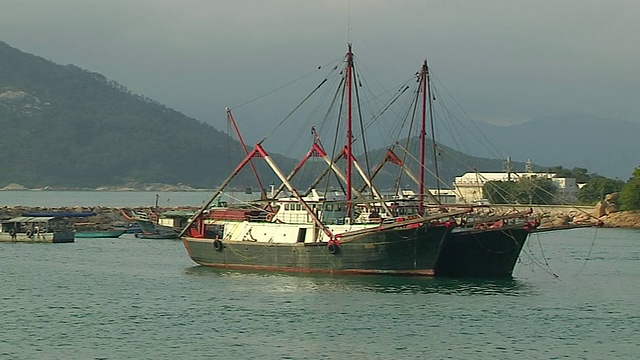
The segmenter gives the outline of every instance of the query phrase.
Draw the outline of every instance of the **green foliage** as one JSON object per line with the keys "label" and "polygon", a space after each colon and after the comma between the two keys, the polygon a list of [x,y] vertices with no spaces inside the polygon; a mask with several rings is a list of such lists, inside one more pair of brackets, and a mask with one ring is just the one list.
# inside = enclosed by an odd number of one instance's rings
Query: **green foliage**
{"label": "green foliage", "polygon": [[600,176],[596,176],[587,182],[586,185],[579,189],[577,196],[579,201],[584,204],[594,204],[599,201],[603,200],[605,195],[621,191],[624,185],[624,181],[616,179],[615,180]]}
{"label": "green foliage", "polygon": [[[0,42],[0,93],[22,94],[22,98],[0,98],[0,128],[5,130],[0,146],[0,187],[14,182],[30,187],[50,186],[57,187],[94,187],[104,185],[122,185],[128,182],[182,184],[209,189],[220,183],[244,156],[239,143],[211,126],[204,124],[142,96],[132,94],[123,86],[102,76],[71,65],[62,66],[20,51]],[[239,181],[253,183],[251,174],[241,175]],[[270,181],[276,177],[267,174],[265,181]]]}
{"label": "green foliage", "polygon": [[524,177],[516,181],[491,181],[484,184],[483,191],[483,196],[488,199],[491,203],[500,204],[548,204],[552,203],[557,188],[551,179],[540,177]]}
{"label": "green foliage", "polygon": [[623,187],[620,191],[618,198],[620,210],[636,210],[640,209],[640,167],[637,167],[634,171],[630,179]]}
{"label": "green foliage", "polygon": [[562,166],[555,166],[551,167],[547,170],[549,173],[553,173],[557,174],[557,177],[564,178],[575,178],[577,183],[585,183],[589,181],[593,177],[597,177],[600,175],[594,174],[589,174],[587,169],[585,168],[574,167],[572,170],[563,168]]}
{"label": "green foliage", "polygon": [[517,202],[519,187],[518,183],[515,181],[489,181],[484,184],[483,189],[483,197],[487,199],[492,203],[496,204],[511,203],[515,203]]}

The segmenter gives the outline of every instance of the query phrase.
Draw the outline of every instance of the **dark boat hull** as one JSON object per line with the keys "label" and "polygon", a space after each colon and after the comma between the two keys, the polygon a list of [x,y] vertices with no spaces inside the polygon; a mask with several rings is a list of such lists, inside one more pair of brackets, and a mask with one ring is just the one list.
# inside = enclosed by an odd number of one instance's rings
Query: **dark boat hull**
{"label": "dark boat hull", "polygon": [[154,234],[136,233],[133,235],[137,238],[142,239],[156,239],[160,240],[165,239],[179,239],[179,235],[176,233],[170,233]]}
{"label": "dark boat hull", "polygon": [[216,240],[190,237],[183,237],[184,244],[192,260],[201,265],[218,268],[297,272],[309,272],[343,274],[383,274],[432,276],[442,245],[450,230],[443,226],[425,228],[424,227],[373,232],[350,240],[344,239],[339,246],[339,250],[333,253],[327,243],[273,243],[242,241],[226,241],[216,244]]}
{"label": "dark boat hull", "polygon": [[125,231],[123,230],[115,230],[111,231],[76,231],[75,234],[75,238],[117,238],[121,236]]}
{"label": "dark boat hull", "polygon": [[450,235],[444,245],[435,269],[435,276],[458,277],[493,278],[506,278],[511,277],[514,268],[525,242],[531,230],[521,227],[514,227],[512,228],[484,229],[480,230],[466,229],[456,229]]}

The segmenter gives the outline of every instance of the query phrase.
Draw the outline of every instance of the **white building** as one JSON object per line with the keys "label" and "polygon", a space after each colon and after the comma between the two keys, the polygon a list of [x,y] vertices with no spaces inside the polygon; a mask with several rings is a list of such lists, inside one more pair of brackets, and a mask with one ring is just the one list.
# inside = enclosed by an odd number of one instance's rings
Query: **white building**
{"label": "white building", "polygon": [[518,179],[526,177],[532,177],[549,178],[556,184],[557,190],[554,200],[555,203],[573,203],[577,202],[577,193],[578,189],[575,178],[558,178],[555,173],[536,173],[532,172],[518,173],[494,172],[470,172],[455,178],[453,186],[459,203],[471,203],[480,201],[484,201],[483,188],[484,184],[490,181],[518,181]]}

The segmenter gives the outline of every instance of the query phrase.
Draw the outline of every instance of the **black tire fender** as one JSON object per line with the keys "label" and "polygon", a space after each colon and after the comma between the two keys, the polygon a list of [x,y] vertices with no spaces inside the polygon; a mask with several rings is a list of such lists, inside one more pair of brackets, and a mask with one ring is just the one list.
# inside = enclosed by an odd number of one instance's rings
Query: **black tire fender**
{"label": "black tire fender", "polygon": [[340,252],[340,245],[335,242],[330,241],[327,246],[327,248],[328,252],[335,255],[336,254]]}
{"label": "black tire fender", "polygon": [[213,246],[216,251],[222,251],[224,247],[224,245],[221,240],[217,239],[215,239],[213,243]]}

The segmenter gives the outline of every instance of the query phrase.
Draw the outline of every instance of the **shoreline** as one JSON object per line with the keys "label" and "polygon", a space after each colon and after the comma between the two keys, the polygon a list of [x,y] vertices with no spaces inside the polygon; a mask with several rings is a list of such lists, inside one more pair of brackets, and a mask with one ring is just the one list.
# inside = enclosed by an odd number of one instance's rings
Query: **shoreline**
{"label": "shoreline", "polygon": [[[0,220],[4,220],[19,216],[23,213],[54,212],[92,212],[97,214],[88,218],[92,221],[105,227],[109,227],[119,223],[125,223],[128,221],[122,216],[121,209],[130,209],[141,212],[149,212],[154,211],[161,213],[172,210],[187,210],[196,211],[200,208],[197,206],[169,206],[156,208],[149,206],[116,207],[102,206],[58,206],[50,207],[28,206],[17,205],[15,206],[6,206],[0,207]],[[600,217],[599,220],[604,223],[603,227],[608,228],[640,229],[640,210],[614,212]],[[592,223],[596,218],[592,217],[586,212],[567,211],[562,209],[555,211],[547,209],[544,213],[543,222],[556,225],[561,225],[560,222],[571,223]]]}

